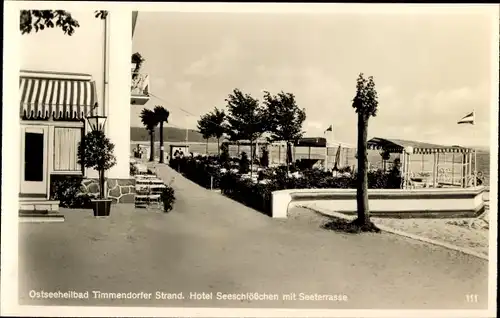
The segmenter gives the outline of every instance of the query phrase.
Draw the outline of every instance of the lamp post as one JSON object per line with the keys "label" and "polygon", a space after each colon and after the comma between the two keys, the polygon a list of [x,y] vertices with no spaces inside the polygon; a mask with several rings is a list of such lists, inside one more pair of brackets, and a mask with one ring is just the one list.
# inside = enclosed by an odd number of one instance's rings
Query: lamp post
{"label": "lamp post", "polygon": [[92,131],[100,131],[104,132],[104,126],[106,122],[107,118],[107,116],[95,115],[90,115],[92,116],[87,116],[87,120]]}

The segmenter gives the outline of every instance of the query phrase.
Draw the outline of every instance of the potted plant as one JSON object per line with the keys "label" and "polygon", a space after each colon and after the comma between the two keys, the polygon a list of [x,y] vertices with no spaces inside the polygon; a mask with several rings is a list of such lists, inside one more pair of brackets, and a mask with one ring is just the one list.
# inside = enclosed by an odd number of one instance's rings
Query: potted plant
{"label": "potted plant", "polygon": [[99,197],[90,201],[94,212],[94,216],[109,216],[110,213],[112,200],[108,199],[105,190],[105,181],[104,172],[116,164],[116,158],[113,153],[114,145],[105,135],[103,131],[95,130],[86,134],[78,145],[78,163],[87,168],[92,168],[99,172]]}
{"label": "potted plant", "polygon": [[145,60],[139,52],[135,52],[137,53],[132,54],[131,61],[131,65],[134,69],[131,71],[133,72],[132,77],[134,79],[138,76],[138,72],[139,73],[143,63]]}

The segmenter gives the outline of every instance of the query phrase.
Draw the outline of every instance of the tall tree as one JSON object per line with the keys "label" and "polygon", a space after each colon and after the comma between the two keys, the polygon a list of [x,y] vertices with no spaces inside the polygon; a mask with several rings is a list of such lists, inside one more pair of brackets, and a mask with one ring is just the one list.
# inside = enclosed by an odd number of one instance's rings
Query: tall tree
{"label": "tall tree", "polygon": [[273,141],[286,141],[287,145],[287,160],[286,158],[287,173],[289,170],[289,166],[292,160],[290,156],[291,152],[292,143],[303,137],[302,125],[306,118],[305,110],[298,107],[294,95],[290,93],[284,93],[283,91],[276,95],[272,95],[266,91],[264,97],[264,104],[266,108],[267,124],[267,129],[270,133],[270,139]]}
{"label": "tall tree", "polygon": [[148,132],[150,136],[150,156],[149,161],[154,161],[154,137],[155,129],[158,124],[157,118],[154,111],[150,110],[151,109],[144,108],[141,113],[140,117],[143,124]]}
{"label": "tall tree", "polygon": [[358,166],[357,181],[357,204],[358,218],[351,223],[363,231],[380,231],[370,220],[368,200],[368,179],[367,170],[368,166],[367,153],[367,145],[368,125],[370,117],[375,117],[377,113],[378,103],[378,98],[373,77],[369,76],[367,80],[361,72],[357,80],[356,94],[353,100],[352,105],[357,114],[358,120],[357,126],[358,130],[357,153]]}
{"label": "tall tree", "polygon": [[[79,22],[72,17],[71,13],[64,10],[20,10],[20,28],[21,34],[29,34],[34,30],[36,32],[55,27],[61,28],[65,35],[73,36],[76,28],[80,27]],[[94,12],[96,18],[105,19],[109,13],[104,10],[98,10]]]}
{"label": "tall tree", "polygon": [[162,106],[160,105],[156,105],[154,109],[154,112],[156,119],[160,126],[159,132],[160,136],[160,158],[159,163],[164,163],[164,149],[163,124],[168,122],[169,115],[169,111]]}
{"label": "tall tree", "polygon": [[[267,126],[266,124],[267,116],[264,108],[260,106],[258,100],[252,97],[251,95],[242,93],[239,89],[234,89],[232,94],[230,94],[226,100],[228,109],[227,120],[227,132],[231,140],[240,140],[242,139],[250,141],[250,154],[253,150],[253,144],[261,134],[265,131]],[[251,174],[252,176],[253,161],[251,159]]]}
{"label": "tall tree", "polygon": [[224,124],[226,120],[226,115],[224,111],[225,110],[219,110],[216,106],[213,111],[210,113],[210,117],[209,118],[212,125],[212,136],[216,138],[218,147],[217,146],[218,152],[219,156],[220,154],[220,140],[224,135],[226,132],[226,128]]}
{"label": "tall tree", "polygon": [[207,156],[209,151],[208,148],[209,138],[213,136],[213,133],[211,129],[212,126],[210,120],[210,113],[209,113],[202,115],[200,119],[198,120],[197,127],[198,131],[202,134],[202,136],[206,141],[206,150]]}

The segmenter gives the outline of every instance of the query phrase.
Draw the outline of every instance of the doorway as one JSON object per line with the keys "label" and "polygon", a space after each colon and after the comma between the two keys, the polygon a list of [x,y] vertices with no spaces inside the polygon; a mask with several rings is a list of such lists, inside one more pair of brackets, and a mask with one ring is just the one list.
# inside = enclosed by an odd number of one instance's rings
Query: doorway
{"label": "doorway", "polygon": [[47,161],[48,157],[48,127],[44,126],[25,126],[21,125],[21,157],[20,194],[24,197],[47,197],[48,177],[47,171],[48,167]]}

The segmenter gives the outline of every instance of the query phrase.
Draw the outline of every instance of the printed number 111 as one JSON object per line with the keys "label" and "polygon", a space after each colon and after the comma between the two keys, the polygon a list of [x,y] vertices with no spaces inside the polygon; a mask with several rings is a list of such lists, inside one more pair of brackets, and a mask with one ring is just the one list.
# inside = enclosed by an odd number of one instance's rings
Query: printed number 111
{"label": "printed number 111", "polygon": [[478,301],[478,295],[476,294],[466,294],[466,301],[470,303],[477,303]]}

